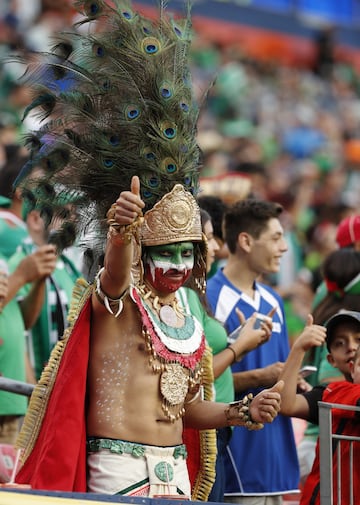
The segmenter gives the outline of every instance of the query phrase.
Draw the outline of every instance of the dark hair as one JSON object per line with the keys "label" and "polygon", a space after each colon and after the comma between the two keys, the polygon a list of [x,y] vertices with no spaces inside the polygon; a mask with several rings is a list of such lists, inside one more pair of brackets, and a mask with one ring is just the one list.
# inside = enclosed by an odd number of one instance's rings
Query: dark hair
{"label": "dark hair", "polygon": [[360,271],[360,252],[350,248],[339,248],[328,255],[324,261],[322,267],[322,272],[323,278],[331,282],[334,287],[334,290],[329,291],[325,297],[315,309],[313,314],[315,324],[323,324],[333,315],[341,309],[360,311],[360,294],[343,293],[343,289]]}
{"label": "dark hair", "polygon": [[224,201],[219,197],[212,195],[204,195],[198,197],[198,203],[201,209],[203,209],[208,212],[212,222],[214,232],[214,236],[218,238],[223,239],[222,226],[223,217],[225,212],[228,208]]}
{"label": "dark hair", "polygon": [[13,184],[21,170],[29,158],[25,155],[19,146],[15,145],[9,145],[5,147],[6,156],[6,160],[5,165],[1,168],[0,173],[0,194],[5,197],[11,199],[13,195]]}
{"label": "dark hair", "polygon": [[204,233],[204,228],[206,223],[210,221],[211,221],[211,217],[207,211],[201,208],[200,207],[200,212],[201,224],[202,230]]}
{"label": "dark hair", "polygon": [[224,216],[223,231],[230,253],[235,254],[238,237],[241,232],[247,232],[257,239],[263,231],[266,230],[269,220],[273,218],[278,218],[284,208],[278,203],[250,198],[239,201],[234,204],[226,211]]}

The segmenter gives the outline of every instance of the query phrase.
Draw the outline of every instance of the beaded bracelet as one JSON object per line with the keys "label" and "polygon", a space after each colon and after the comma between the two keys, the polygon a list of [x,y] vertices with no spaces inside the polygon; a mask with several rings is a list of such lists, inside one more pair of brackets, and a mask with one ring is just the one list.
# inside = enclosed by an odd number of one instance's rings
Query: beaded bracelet
{"label": "beaded bracelet", "polygon": [[252,420],[250,412],[250,406],[253,399],[253,395],[251,394],[247,395],[241,400],[235,402],[231,402],[228,407],[224,411],[228,426],[244,426],[250,430],[261,430],[264,426],[262,423],[256,422]]}

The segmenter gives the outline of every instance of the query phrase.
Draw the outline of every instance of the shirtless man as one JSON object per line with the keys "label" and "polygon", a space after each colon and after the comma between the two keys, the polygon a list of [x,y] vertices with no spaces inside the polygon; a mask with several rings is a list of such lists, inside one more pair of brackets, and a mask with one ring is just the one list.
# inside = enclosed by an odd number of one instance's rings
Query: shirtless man
{"label": "shirtless man", "polygon": [[[148,445],[168,448],[182,444],[183,423],[179,415],[175,420],[169,417],[162,407],[163,401],[159,387],[159,374],[155,374],[149,364],[149,357],[145,351],[144,337],[138,307],[129,296],[124,297],[124,307],[119,317],[115,318],[106,308],[101,299],[93,294],[93,318],[92,341],[89,366],[89,399],[87,431],[88,436],[125,440]],[[190,276],[194,260],[194,244],[190,241],[186,241],[149,247],[144,256],[144,284],[154,295],[159,297],[160,305],[170,305],[175,299],[177,290]],[[101,290],[111,298],[116,299],[127,290],[131,282],[130,276],[132,257],[132,249],[130,245],[119,242],[115,238],[108,241],[105,258],[105,266],[99,278]],[[184,418],[186,425],[199,429],[218,428],[227,423],[225,415],[226,405],[202,401],[199,395],[189,392],[185,399],[185,413]],[[138,177],[133,177],[131,190],[122,193],[116,203],[115,220],[121,226],[131,225],[141,214],[144,204],[140,197]],[[277,395],[273,393],[267,393],[272,399],[265,408],[258,398],[250,408],[252,417],[255,421],[268,422],[276,415],[277,405],[276,401]],[[114,380],[109,372],[109,363],[113,363]],[[120,377],[123,387],[115,388],[115,382]],[[188,495],[190,491],[188,486],[181,490]],[[151,309],[151,303],[145,302]],[[129,472],[125,465],[124,472]],[[95,486],[97,492],[101,491]],[[92,479],[90,472],[90,484]]]}
{"label": "shirtless man", "polygon": [[[282,382],[262,392],[251,401],[246,398],[234,404],[217,403],[203,400],[201,396],[202,357],[205,349],[203,330],[199,322],[178,305],[176,293],[197,267],[197,245],[202,239],[199,207],[191,194],[178,185],[143,216],[138,176],[133,176],[131,190],[122,192],[109,213],[109,230],[104,262],[92,289],[90,309],[82,309],[76,325],[80,324],[86,310],[90,310],[90,340],[86,376],[87,386],[85,407],[87,448],[87,490],[95,493],[150,496],[159,495],[191,495],[190,482],[186,462],[186,450],[183,444],[183,426],[202,430],[234,425],[246,426],[250,429],[260,429],[263,422],[272,422],[279,410]],[[44,450],[41,445],[44,436],[40,430],[35,450],[27,459],[17,481],[21,482],[27,477],[33,487],[49,485],[59,490],[59,483],[47,482],[45,477],[53,458],[47,457],[48,464],[45,469],[38,465]],[[137,228],[140,232],[142,275],[137,283],[133,275]],[[77,338],[74,330],[61,360],[71,353],[71,341]],[[76,433],[81,430],[72,423],[72,450],[76,444]],[[82,485],[71,485],[74,489],[63,489],[70,484],[61,484],[63,490],[80,490],[85,479],[81,478]],[[82,367],[78,361],[76,384],[81,381]],[[53,409],[52,401],[58,389],[54,388],[47,409]],[[58,403],[54,408],[57,416],[63,409]],[[28,470],[32,460],[37,466],[36,470]],[[35,472],[41,475],[41,485],[34,476]],[[176,224],[186,216],[179,230]],[[58,382],[63,368],[60,363]],[[53,428],[57,431],[56,420]]]}

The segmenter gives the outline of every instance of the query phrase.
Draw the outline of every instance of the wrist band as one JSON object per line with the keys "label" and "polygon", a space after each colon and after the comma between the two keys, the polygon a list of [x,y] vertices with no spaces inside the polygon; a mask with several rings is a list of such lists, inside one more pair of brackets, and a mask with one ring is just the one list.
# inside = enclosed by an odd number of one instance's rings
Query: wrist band
{"label": "wrist band", "polygon": [[121,225],[115,220],[116,206],[115,202],[110,208],[107,213],[107,223],[109,227],[107,238],[109,240],[116,245],[127,245],[131,243],[134,236],[136,235],[138,227],[142,224],[143,220],[143,216],[138,216],[133,223],[126,225]]}
{"label": "wrist band", "polygon": [[128,245],[131,243],[133,235],[132,230],[130,230],[128,226],[119,226],[115,227],[114,225],[110,225],[109,228],[107,235],[107,239],[116,245]]}
{"label": "wrist band", "polygon": [[127,288],[124,293],[117,299],[113,299],[107,296],[102,290],[100,280],[101,273],[104,271],[104,267],[102,267],[97,274],[95,280],[95,293],[100,303],[105,306],[109,313],[115,316],[115,318],[119,316],[123,309],[123,300],[127,294],[128,290]]}
{"label": "wrist band", "polygon": [[236,362],[237,360],[237,356],[235,350],[230,345],[225,349],[230,349],[228,350],[232,351],[233,355],[233,359],[232,364]]}
{"label": "wrist band", "polygon": [[250,414],[250,407],[253,397],[251,393],[247,395],[241,400],[235,402],[231,402],[228,407],[224,411],[228,426],[244,426],[250,430],[260,430],[265,426],[261,423],[253,421]]}

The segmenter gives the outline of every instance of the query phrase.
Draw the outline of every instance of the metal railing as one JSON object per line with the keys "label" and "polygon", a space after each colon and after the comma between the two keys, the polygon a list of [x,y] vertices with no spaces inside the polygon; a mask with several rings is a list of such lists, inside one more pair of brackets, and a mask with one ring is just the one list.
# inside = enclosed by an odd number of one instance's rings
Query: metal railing
{"label": "metal railing", "polygon": [[[360,442],[360,436],[352,436],[344,435],[333,433],[332,428],[333,410],[350,410],[354,412],[360,412],[360,407],[324,402],[319,402],[319,425],[320,455],[320,501],[321,505],[334,505],[334,490],[338,498],[337,505],[359,505],[354,502],[354,473],[356,469],[354,465],[354,444]],[[349,458],[349,477],[346,483],[349,487],[349,503],[342,503],[342,495],[341,490],[344,483],[342,478],[343,454],[341,450],[341,444],[346,443],[349,445],[347,457]],[[333,472],[334,458],[337,458],[337,467],[335,477]],[[336,444],[335,454],[334,455],[333,448]],[[359,435],[360,435],[360,422],[359,424]]]}

